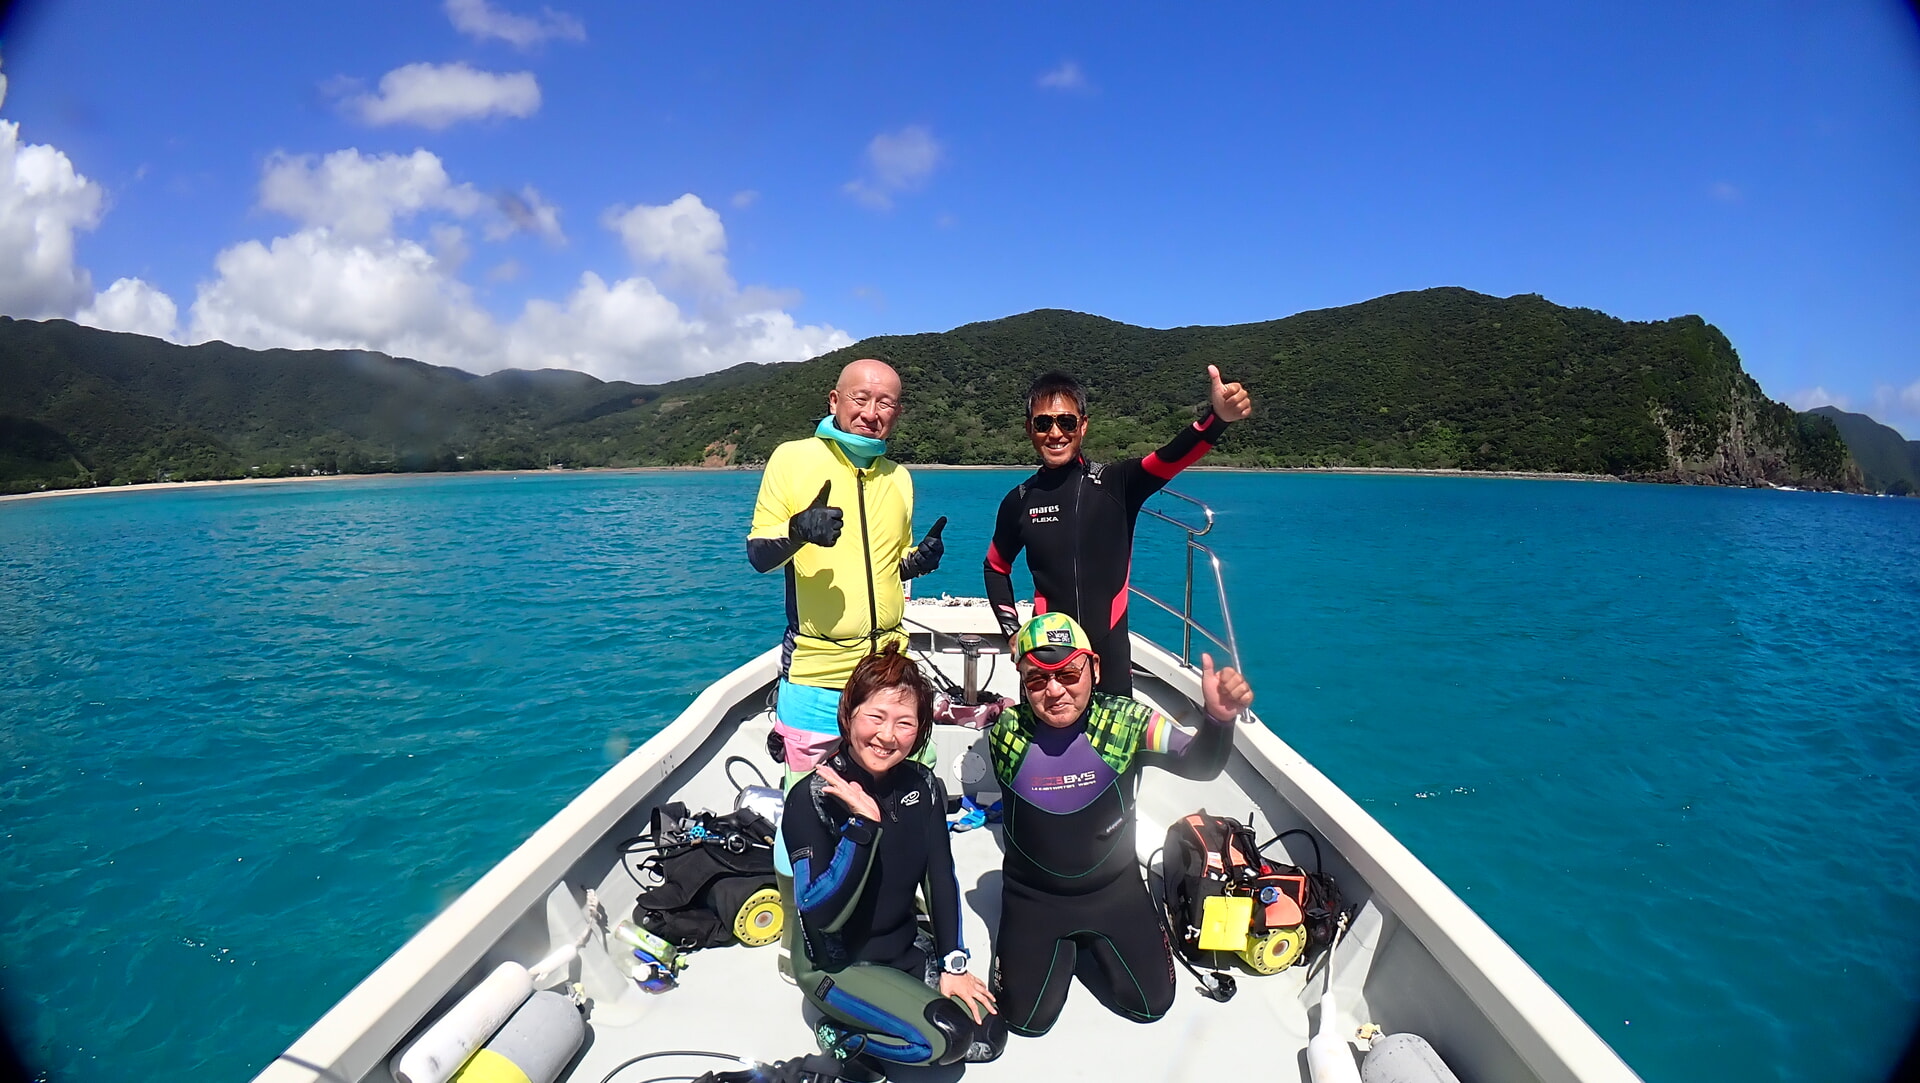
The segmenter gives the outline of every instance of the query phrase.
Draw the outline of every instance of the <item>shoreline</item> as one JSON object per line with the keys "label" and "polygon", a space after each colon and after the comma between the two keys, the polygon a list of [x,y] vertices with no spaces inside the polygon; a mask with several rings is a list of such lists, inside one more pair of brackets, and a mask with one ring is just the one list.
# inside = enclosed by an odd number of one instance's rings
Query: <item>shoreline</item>
{"label": "shoreline", "polygon": [[1325,467],[1256,468],[1195,466],[1188,468],[1229,472],[1401,476],[1419,476],[1532,480],[1552,480],[1627,484],[1628,479],[1606,474],[1570,473],[1513,470],[1497,471],[1478,471],[1450,468]]}
{"label": "shoreline", "polygon": [[[26,493],[0,494],[0,504],[18,501],[115,493],[170,491],[218,487],[263,486],[334,482],[378,478],[463,477],[560,474],[757,471],[757,467],[739,466],[674,465],[638,467],[588,467],[559,469],[440,471],[313,475],[291,477],[215,479],[173,482],[153,482],[46,490]],[[1626,479],[1605,475],[1523,471],[1474,471],[1445,468],[1328,467],[1260,467],[1196,465],[1187,469],[1194,472],[1245,474],[1301,474],[1407,476],[1625,483]],[[910,469],[917,471],[1031,470],[1034,463],[1014,464],[911,464]]]}
{"label": "shoreline", "polygon": [[0,503],[48,498],[114,493],[147,492],[233,486],[258,486],[334,482],[380,478],[465,477],[557,474],[694,472],[714,470],[744,470],[744,467],[678,466],[569,468],[562,470],[549,469],[392,472],[386,473],[311,475],[284,477],[213,479],[172,482],[149,482],[76,488],[53,489],[24,493],[0,494]]}
{"label": "shoreline", "polygon": [[[761,466],[684,464],[663,466],[542,468],[508,470],[434,471],[315,475],[291,477],[218,479],[172,482],[148,482],[80,488],[53,489],[24,493],[0,494],[0,506],[10,502],[111,493],[151,492],[230,486],[269,486],[389,478],[533,476],[552,474],[623,474],[730,472],[759,472]],[[1685,484],[1665,481],[1637,481],[1612,475],[1511,470],[1501,471],[1476,471],[1453,468],[1347,467],[1261,467],[1194,465],[1186,472],[1237,474],[1283,474],[1484,479],[1629,484]],[[1010,464],[904,464],[917,471],[1035,470],[1034,463]],[[1708,484],[1704,488],[1753,488]]]}

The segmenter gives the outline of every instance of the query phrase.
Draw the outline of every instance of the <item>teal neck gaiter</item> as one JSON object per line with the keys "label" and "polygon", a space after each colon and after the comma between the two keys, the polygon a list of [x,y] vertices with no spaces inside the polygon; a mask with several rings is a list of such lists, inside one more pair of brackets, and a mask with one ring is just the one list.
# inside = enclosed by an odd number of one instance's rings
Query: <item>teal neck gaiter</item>
{"label": "teal neck gaiter", "polygon": [[876,459],[885,455],[887,451],[887,444],[885,440],[848,433],[842,430],[835,424],[833,416],[829,414],[821,420],[814,434],[821,438],[831,440],[841,445],[849,460],[862,469],[869,468]]}

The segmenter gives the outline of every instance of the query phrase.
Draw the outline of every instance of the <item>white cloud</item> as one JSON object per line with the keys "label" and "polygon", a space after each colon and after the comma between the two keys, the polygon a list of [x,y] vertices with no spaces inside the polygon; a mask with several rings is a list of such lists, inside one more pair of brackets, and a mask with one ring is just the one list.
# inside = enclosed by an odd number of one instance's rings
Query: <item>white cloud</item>
{"label": "white cloud", "polygon": [[747,362],[767,363],[808,358],[853,343],[851,337],[836,328],[814,325],[800,326],[783,310],[760,310],[715,317],[689,315],[645,278],[633,277],[610,284],[588,271],[565,304],[533,300],[507,333],[506,362],[518,368],[564,367],[588,372],[603,378],[648,383],[660,382]]}
{"label": "white cloud", "polygon": [[1069,59],[1038,77],[1037,84],[1041,88],[1083,92],[1092,89],[1084,71],[1076,61]]}
{"label": "white cloud", "polygon": [[218,279],[202,285],[192,310],[194,342],[215,339],[253,348],[363,348],[471,369],[488,367],[496,338],[490,317],[473,305],[468,288],[454,277],[449,266],[417,242],[398,238],[358,239],[315,226],[265,244],[249,240],[219,253],[214,264]]}
{"label": "white cloud", "polygon": [[75,317],[77,322],[94,327],[170,339],[177,338],[177,305],[167,294],[138,278],[120,278],[94,298],[91,304],[80,309]]}
{"label": "white cloud", "polygon": [[458,226],[448,223],[441,222],[432,224],[428,232],[434,256],[441,265],[455,272],[465,264],[473,252],[467,241],[465,231]]}
{"label": "white cloud", "polygon": [[1719,181],[1710,186],[1709,193],[1715,200],[1727,203],[1740,203],[1743,199],[1743,192],[1736,186],[1726,181]]}
{"label": "white cloud", "polygon": [[680,309],[644,278],[626,278],[609,286],[599,275],[586,271],[574,293],[561,305],[547,300],[532,300],[507,335],[506,354],[510,365],[522,368],[570,368],[618,379],[628,372],[644,372],[669,378],[689,373],[682,363],[681,346],[699,330],[684,323]]}
{"label": "white cloud", "polygon": [[[480,307],[458,272],[468,254],[465,230],[444,220],[425,223],[426,242],[398,234],[400,226],[427,209],[459,216],[492,213],[496,203],[451,180],[432,154],[373,157],[345,150],[320,160],[279,157],[268,163],[261,202],[295,217],[301,228],[272,242],[248,241],[219,253],[214,280],[202,284],[191,312],[192,341],[217,338],[249,347],[365,348],[483,373],[504,367],[567,367],[612,379],[657,382],[745,362],[798,360],[852,343],[850,335],[827,325],[801,325],[785,310],[795,298],[764,288],[735,286],[727,265],[725,228],[718,214],[691,193],[662,206],[611,207],[601,219],[645,272],[610,281],[589,270],[564,300],[533,299],[512,320],[500,320]],[[529,232],[544,218],[557,230],[557,216],[530,187],[518,194]],[[490,282],[520,274],[511,260],[485,274]],[[665,289],[686,290],[691,300],[675,300]],[[500,210],[510,224],[516,213]]]}
{"label": "white cloud", "polygon": [[[0,311],[27,319],[69,315],[92,298],[91,277],[75,261],[75,233],[97,226],[103,212],[104,194],[100,186],[78,172],[64,153],[48,145],[22,145],[17,123],[0,120]],[[4,84],[0,82],[0,101],[4,96]]]}
{"label": "white cloud", "polygon": [[320,158],[276,154],[266,163],[261,184],[260,206],[280,212],[309,227],[323,227],[335,233],[362,240],[386,237],[392,232],[395,220],[433,209],[465,218],[486,209],[490,202],[467,184],[453,185],[438,156],[421,149],[409,155],[364,155],[355,149],[345,149]]}
{"label": "white cloud", "polygon": [[690,192],[663,206],[611,207],[602,223],[620,235],[631,258],[640,266],[657,266],[663,269],[671,283],[686,285],[710,294],[731,292],[734,284],[727,270],[725,231],[718,213]]}
{"label": "white cloud", "polygon": [[757,190],[747,189],[734,193],[730,201],[732,206],[737,209],[745,209],[755,204],[760,199],[760,194]]}
{"label": "white cloud", "polygon": [[879,134],[869,143],[866,154],[868,175],[848,182],[842,190],[863,204],[878,210],[891,209],[896,194],[921,188],[944,158],[945,149],[924,126],[910,125],[897,132]]}
{"label": "white cloud", "polygon": [[462,121],[482,119],[494,115],[525,118],[539,111],[542,93],[532,72],[497,73],[482,71],[458,62],[445,65],[415,62],[389,72],[380,79],[379,93],[348,98],[347,106],[365,122],[374,125],[411,124],[438,130]]}
{"label": "white cloud", "polygon": [[526,185],[518,192],[504,192],[496,197],[496,205],[502,216],[502,222],[488,228],[489,239],[500,239],[517,232],[532,234],[554,244],[565,244],[566,238],[560,226],[558,209],[546,201],[532,185]]}
{"label": "white cloud", "polygon": [[874,138],[868,148],[869,161],[879,182],[891,188],[908,189],[917,187],[926,180],[943,156],[943,149],[926,128],[914,124],[892,134],[882,133]]}
{"label": "white cloud", "polygon": [[1784,400],[1796,410],[1803,412],[1821,406],[1834,406],[1842,410],[1849,410],[1848,400],[1846,396],[1830,392],[1823,385],[1790,393]]}
{"label": "white cloud", "polygon": [[1920,423],[1920,379],[1902,388],[1884,384],[1876,386],[1874,397],[1874,415],[1876,419],[1899,428],[1904,432],[1913,431]]}
{"label": "white cloud", "polygon": [[539,17],[518,15],[495,8],[486,0],[445,0],[444,9],[457,30],[477,40],[500,39],[525,50],[548,40],[585,41],[585,31],[581,20],[571,15],[543,7]]}

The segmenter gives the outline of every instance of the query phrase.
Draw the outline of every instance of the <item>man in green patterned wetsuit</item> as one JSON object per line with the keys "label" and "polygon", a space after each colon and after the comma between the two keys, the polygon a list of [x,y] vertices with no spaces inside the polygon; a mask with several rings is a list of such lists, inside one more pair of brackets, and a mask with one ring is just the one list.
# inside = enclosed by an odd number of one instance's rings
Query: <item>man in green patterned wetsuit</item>
{"label": "man in green patterned wetsuit", "polygon": [[1063,612],[1034,616],[1013,639],[1024,690],[1024,702],[1001,715],[988,734],[992,766],[1006,796],[1002,910],[991,979],[1001,1014],[1013,1032],[1034,1037],[1051,1029],[1065,1001],[1080,949],[1090,951],[1110,984],[1115,1005],[1127,1016],[1143,1022],[1159,1019],[1171,1006],[1175,987],[1171,950],[1136,860],[1136,796],[1141,769],[1152,765],[1198,781],[1217,777],[1231,752],[1234,722],[1252,701],[1253,692],[1235,669],[1214,670],[1210,656],[1202,657],[1203,724],[1193,733],[1179,728],[1169,716],[1130,698],[1094,692],[1100,663],[1084,630]]}

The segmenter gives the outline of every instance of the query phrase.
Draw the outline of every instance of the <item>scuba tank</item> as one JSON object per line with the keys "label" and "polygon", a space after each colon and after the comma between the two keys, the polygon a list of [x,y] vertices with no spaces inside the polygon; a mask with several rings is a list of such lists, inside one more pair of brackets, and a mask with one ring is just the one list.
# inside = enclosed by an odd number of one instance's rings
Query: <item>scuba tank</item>
{"label": "scuba tank", "polygon": [[553,1083],[584,1043],[585,1029],[580,1010],[572,998],[554,991],[536,991],[462,1067],[450,1083]]}
{"label": "scuba tank", "polygon": [[395,1058],[390,1067],[396,1083],[446,1083],[469,1057],[488,1037],[534,993],[534,982],[528,968],[516,962],[504,962]]}
{"label": "scuba tank", "polygon": [[[729,781],[735,785],[736,793],[733,802],[733,810],[749,809],[763,817],[775,827],[779,826],[784,810],[785,796],[781,790],[770,785],[757,766],[742,757],[732,756],[725,761],[724,767]],[[749,767],[759,779],[759,785],[744,785],[733,778],[731,772],[736,761]]]}
{"label": "scuba tank", "polygon": [[1402,1032],[1375,1039],[1362,1064],[1362,1083],[1460,1083],[1423,1036]]}

